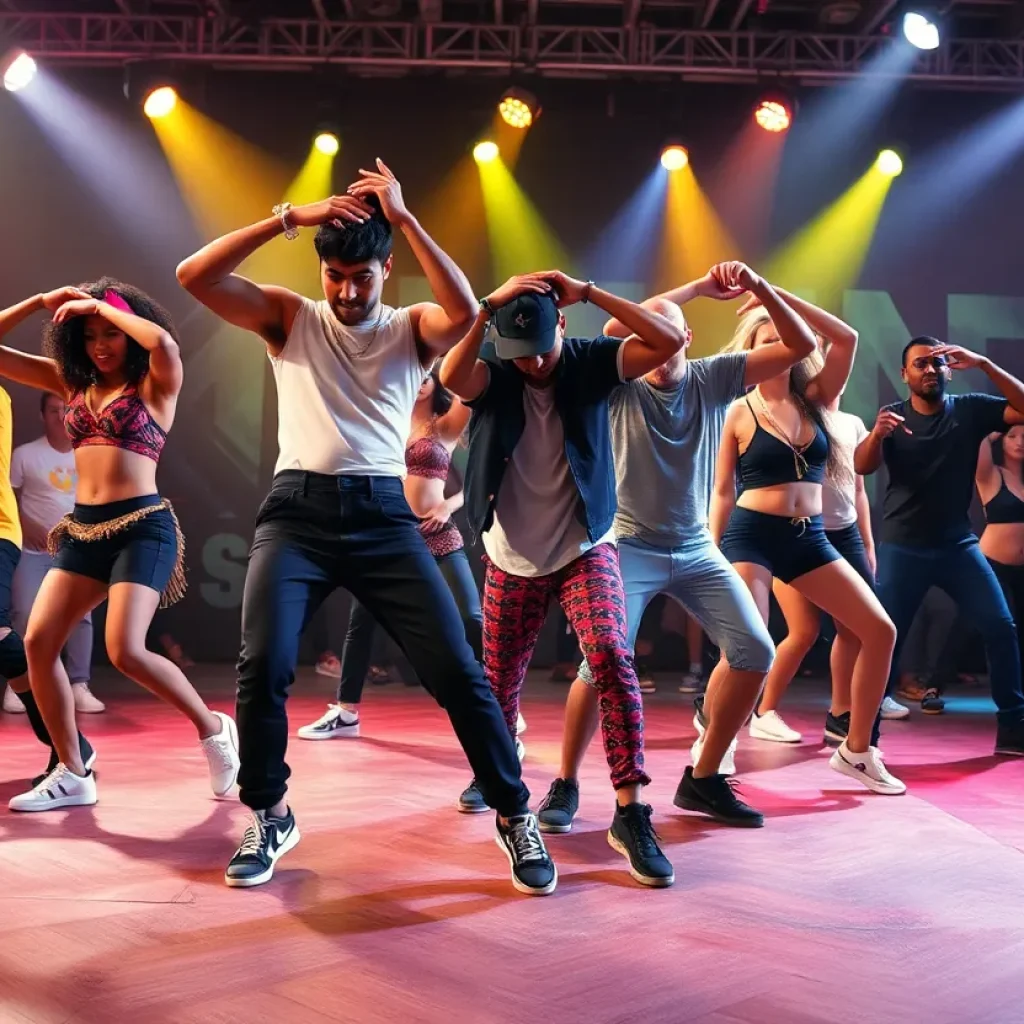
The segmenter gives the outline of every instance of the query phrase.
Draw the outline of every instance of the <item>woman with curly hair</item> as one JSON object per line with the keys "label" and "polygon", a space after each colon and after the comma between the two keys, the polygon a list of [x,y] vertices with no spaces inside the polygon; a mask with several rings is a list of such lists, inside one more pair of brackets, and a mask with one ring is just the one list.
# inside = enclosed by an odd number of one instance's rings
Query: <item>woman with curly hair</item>
{"label": "woman with curly hair", "polygon": [[[883,696],[896,636],[894,627],[869,586],[826,537],[822,519],[822,486],[826,478],[839,486],[850,469],[844,461],[826,410],[839,397],[848,380],[856,348],[857,334],[823,310],[784,291],[778,293],[817,336],[831,342],[823,359],[817,351],[783,374],[762,383],[730,408],[722,435],[710,514],[710,529],[724,553],[747,584],[766,622],[773,577],[788,585],[846,629],[859,644],[852,672],[850,720],[847,735],[833,756],[830,767],[879,793],[897,795],[907,787],[887,771],[878,748],[871,745],[872,728]],[[727,351],[744,351],[779,342],[778,332],[768,312],[752,299]],[[713,716],[715,692],[710,684],[703,711],[706,720]]]}
{"label": "woman with curly hair", "polygon": [[146,633],[158,606],[179,600],[184,591],[183,544],[171,506],[157,494],[156,468],[174,417],[183,376],[177,339],[169,314],[137,288],[106,278],[96,283],[37,295],[0,314],[0,337],[38,310],[55,313],[45,335],[43,357],[0,346],[0,376],[67,398],[66,427],[74,448],[78,479],[75,509],[50,534],[49,545],[54,561],[31,610],[25,641],[31,689],[60,761],[30,790],[11,799],[11,810],[39,811],[97,803],[96,782],[78,739],[72,690],[59,656],[72,628],[87,613],[107,599],[106,646],[113,666],[185,714],[197,729],[215,795],[225,796],[235,783],[238,768],[237,735],[233,721],[221,712],[212,712],[174,663],[146,649]]}

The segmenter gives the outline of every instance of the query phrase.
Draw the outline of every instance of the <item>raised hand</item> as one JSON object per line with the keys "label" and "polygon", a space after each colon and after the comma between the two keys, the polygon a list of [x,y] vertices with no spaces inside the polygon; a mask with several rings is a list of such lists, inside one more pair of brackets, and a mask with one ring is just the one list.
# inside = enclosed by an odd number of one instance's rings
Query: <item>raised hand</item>
{"label": "raised hand", "polygon": [[931,349],[933,355],[945,358],[947,367],[952,370],[961,370],[979,366],[986,362],[986,357],[956,345],[944,344]]}
{"label": "raised hand", "polygon": [[377,171],[370,171],[360,168],[359,172],[362,177],[347,188],[347,192],[352,196],[362,199],[372,194],[378,197],[383,214],[392,225],[398,226],[411,217],[405,203],[401,186],[394,174],[381,159],[377,157],[376,162]]}
{"label": "raised hand", "polygon": [[330,222],[340,228],[345,222],[359,224],[368,221],[373,215],[373,209],[356,197],[351,195],[329,197],[317,202],[294,207],[287,212],[288,222],[297,227],[315,227],[326,222]]}
{"label": "raised hand", "polygon": [[94,315],[99,313],[100,301],[88,295],[87,297],[64,302],[56,311],[53,317],[54,324],[62,324],[68,320],[76,317]]}
{"label": "raised hand", "polygon": [[512,277],[486,297],[486,301],[495,309],[506,304],[521,295],[530,292],[542,294],[551,293],[553,285],[541,274],[527,274]]}
{"label": "raised hand", "polygon": [[908,434],[913,433],[904,425],[904,418],[890,409],[884,409],[879,412],[871,432],[882,438],[888,437],[898,429],[901,429]]}
{"label": "raised hand", "polygon": [[78,288],[70,286],[65,286],[43,294],[41,298],[43,306],[51,312],[55,312],[67,303],[77,300],[84,300],[92,298],[88,293]]}
{"label": "raised hand", "polygon": [[727,294],[713,297],[734,298],[747,291],[753,291],[761,285],[761,279],[746,264],[740,261],[731,261],[718,264],[711,268],[710,275],[716,282],[720,289]]}
{"label": "raised hand", "polygon": [[698,282],[698,291],[701,296],[723,301],[739,298],[743,293],[744,289],[735,284],[729,283],[730,273],[727,269],[732,264],[718,264],[711,268],[707,274]]}
{"label": "raised hand", "polygon": [[556,270],[541,272],[539,276],[544,280],[549,283],[556,296],[556,302],[559,308],[582,302],[588,295],[591,284],[570,277],[563,272]]}

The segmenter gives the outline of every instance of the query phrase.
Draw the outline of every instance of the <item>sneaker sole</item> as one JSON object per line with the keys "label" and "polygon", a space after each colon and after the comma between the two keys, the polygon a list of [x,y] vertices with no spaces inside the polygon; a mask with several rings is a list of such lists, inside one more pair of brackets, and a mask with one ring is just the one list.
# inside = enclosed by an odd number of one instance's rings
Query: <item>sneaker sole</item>
{"label": "sneaker sole", "polygon": [[647,876],[635,868],[626,848],[609,829],[607,836],[607,840],[610,847],[626,859],[631,877],[642,885],[654,888],[665,888],[673,885],[675,880],[674,873],[669,877],[655,876]]}
{"label": "sneaker sole", "polygon": [[856,781],[870,791],[880,795],[888,795],[897,796],[906,794],[906,787],[895,789],[877,781],[858,771],[841,758],[837,761],[834,755],[830,762],[830,768],[834,771]]}
{"label": "sneaker sole", "polygon": [[841,734],[826,729],[823,736],[823,742],[827,745],[841,745],[847,738],[847,734]]}
{"label": "sneaker sole", "polygon": [[233,878],[225,874],[225,882],[228,887],[241,888],[256,887],[270,881],[273,876],[277,861],[297,845],[301,837],[297,826],[295,826],[284,843],[276,852],[268,869],[259,875],[246,878]]}
{"label": "sneaker sole", "polygon": [[99,799],[94,792],[90,797],[82,798],[78,796],[57,798],[44,805],[32,806],[14,806],[13,799],[8,805],[9,811],[23,813],[43,813],[64,808],[80,806],[94,806]]}
{"label": "sneaker sole", "polygon": [[750,737],[754,739],[782,744],[789,745],[796,745],[802,742],[802,735],[797,735],[796,738],[784,738],[777,736],[759,732],[752,730],[748,730]]}
{"label": "sneaker sole", "polygon": [[[514,888],[521,893],[533,896],[545,896],[553,892],[557,886],[558,880],[557,866],[553,864],[554,875],[551,882],[542,888],[533,888],[522,883],[516,876],[513,869],[511,876]],[[499,835],[495,834],[495,842],[505,855],[509,862],[510,868],[514,868],[512,856]]]}
{"label": "sneaker sole", "polygon": [[307,726],[298,730],[297,734],[298,738],[315,741],[335,739],[336,738],[358,738],[360,735],[360,728],[358,723],[351,726],[342,726],[334,729],[317,732],[306,732]]}
{"label": "sneaker sole", "polygon": [[1003,748],[996,746],[993,754],[1003,756],[1024,757],[1024,749],[1014,748]]}
{"label": "sneaker sole", "polygon": [[553,824],[549,824],[538,818],[538,826],[540,831],[549,834],[567,834],[571,832],[573,827],[572,821],[568,825]]}
{"label": "sneaker sole", "polygon": [[728,826],[746,828],[759,828],[764,826],[764,820],[730,818],[685,797],[676,796],[673,801],[674,806],[680,809],[697,813]]}
{"label": "sneaker sole", "polygon": [[945,713],[945,708],[933,709],[926,709],[922,708],[921,710],[923,714],[930,715],[940,715]]}
{"label": "sneaker sole", "polygon": [[[237,727],[233,719],[229,716],[225,715],[223,720],[227,723],[231,744],[236,756],[236,761],[239,757],[239,743]],[[230,794],[237,782],[237,779],[240,768],[240,762],[235,764],[230,783],[224,788],[220,790],[213,788],[211,779],[211,788],[214,794],[218,798],[223,798]]]}
{"label": "sneaker sole", "polygon": [[335,672],[323,669],[318,666],[314,670],[316,675],[336,680],[340,680],[341,676],[340,672],[335,673]]}
{"label": "sneaker sole", "polygon": [[897,712],[881,713],[882,720],[887,721],[897,721],[904,720],[910,717],[910,711],[908,709],[903,712]]}

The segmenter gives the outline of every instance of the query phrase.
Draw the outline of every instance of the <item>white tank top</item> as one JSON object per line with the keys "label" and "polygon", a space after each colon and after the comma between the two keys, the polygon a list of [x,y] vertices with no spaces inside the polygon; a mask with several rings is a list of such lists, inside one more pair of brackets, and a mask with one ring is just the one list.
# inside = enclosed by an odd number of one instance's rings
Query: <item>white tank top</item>
{"label": "white tank top", "polygon": [[304,298],[282,352],[270,358],[278,390],[279,455],[274,472],[296,469],[333,475],[406,476],[405,447],[410,430],[412,410],[426,371],[421,364],[408,310],[382,306],[379,319],[351,329],[340,323],[325,300],[317,302]]}

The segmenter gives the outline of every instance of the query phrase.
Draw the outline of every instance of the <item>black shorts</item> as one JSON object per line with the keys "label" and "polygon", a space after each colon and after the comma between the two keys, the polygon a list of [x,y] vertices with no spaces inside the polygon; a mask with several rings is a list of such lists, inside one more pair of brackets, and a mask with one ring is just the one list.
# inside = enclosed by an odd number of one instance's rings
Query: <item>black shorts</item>
{"label": "black shorts", "polygon": [[[177,535],[172,514],[168,509],[162,509],[144,517],[111,537],[89,541],[76,540],[66,534],[62,539],[53,563],[54,568],[94,579],[109,585],[130,583],[142,585],[162,593],[166,589],[177,561],[178,551]],[[98,505],[74,505],[74,519],[84,525],[95,525],[115,519],[140,509],[159,504],[161,500],[160,495],[151,495]]]}
{"label": "black shorts", "polygon": [[845,559],[873,590],[875,586],[875,579],[869,564],[859,527],[855,522],[847,527],[836,530],[826,530],[825,535],[827,539],[844,560]]}
{"label": "black shorts", "polygon": [[737,506],[733,511],[720,545],[721,551],[731,564],[747,562],[763,566],[776,578],[786,584],[841,557],[826,537],[821,516],[791,519],[787,517],[763,513]]}
{"label": "black shorts", "polygon": [[0,543],[0,628],[12,628],[11,610],[12,604],[12,583],[15,571],[21,556],[21,550],[16,544],[9,540],[3,539]]}

